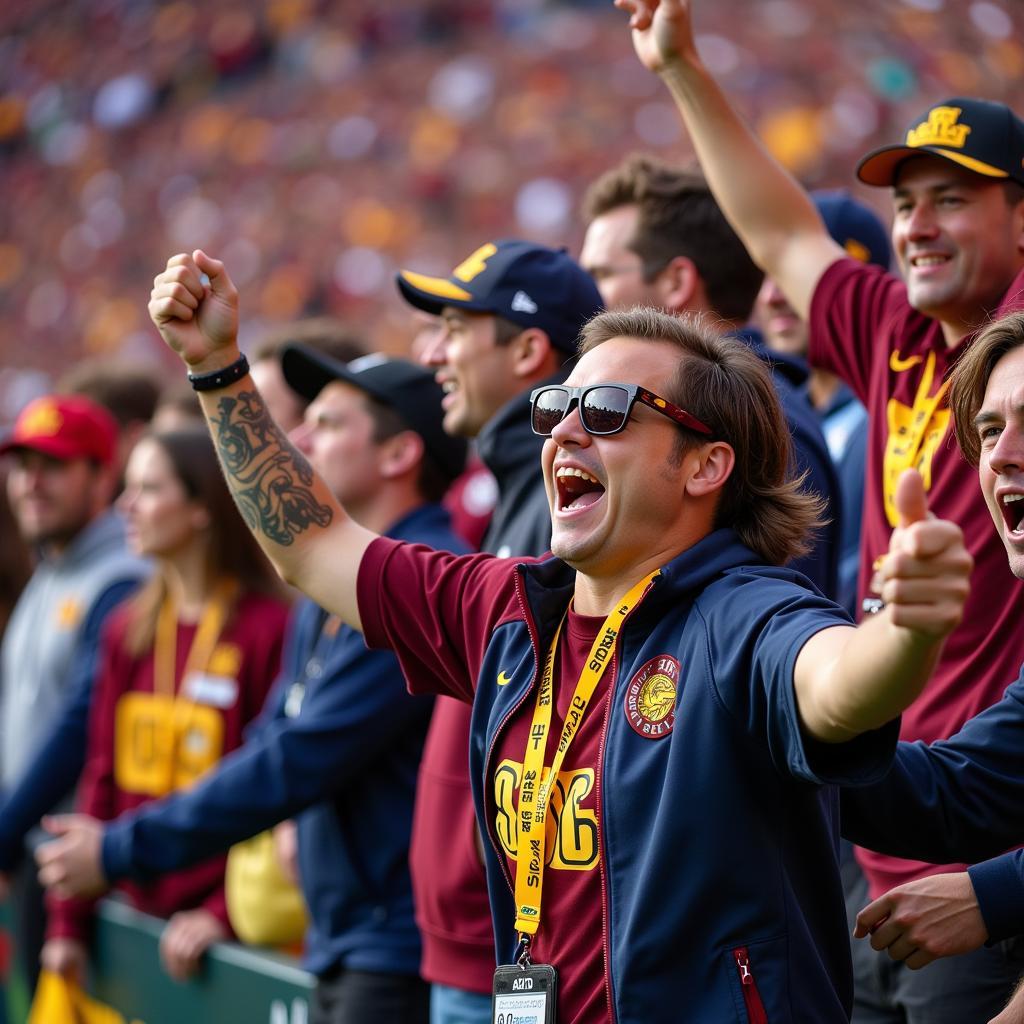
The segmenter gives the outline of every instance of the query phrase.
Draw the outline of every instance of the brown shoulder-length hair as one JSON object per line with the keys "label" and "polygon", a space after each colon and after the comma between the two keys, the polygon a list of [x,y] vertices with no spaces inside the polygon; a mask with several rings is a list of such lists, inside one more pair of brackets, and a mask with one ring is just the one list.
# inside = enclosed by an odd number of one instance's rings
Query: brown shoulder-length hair
{"label": "brown shoulder-length hair", "polygon": [[[804,475],[795,477],[789,428],[770,376],[762,361],[743,342],[723,336],[696,317],[672,315],[639,306],[632,310],[597,314],[583,329],[580,344],[581,355],[615,336],[674,344],[682,351],[674,378],[665,382],[661,394],[712,428],[712,439],[727,442],[735,452],[735,465],[722,490],[716,510],[715,527],[731,527],[745,545],[770,564],[781,565],[807,552],[814,531],[823,525],[824,500],[803,489]],[[680,427],[679,453],[708,442],[706,436]]]}
{"label": "brown shoulder-length hair", "polygon": [[[139,440],[157,443],[170,460],[173,471],[190,499],[203,505],[209,513],[210,522],[206,547],[207,585],[211,590],[219,580],[227,578],[237,581],[236,599],[247,591],[281,596],[283,588],[273,569],[239,515],[223,477],[211,439],[205,427],[186,427],[178,429],[147,433]],[[126,637],[127,647],[133,655],[140,656],[152,648],[159,609],[166,595],[166,582],[157,571],[130,601],[130,623]]]}
{"label": "brown shoulder-length hair", "polygon": [[1024,344],[1024,312],[1013,312],[991,323],[981,331],[959,360],[950,378],[950,407],[952,411],[957,442],[966,460],[975,467],[979,464],[981,448],[979,436],[974,421],[980,410],[991,374],[997,362],[1010,351]]}

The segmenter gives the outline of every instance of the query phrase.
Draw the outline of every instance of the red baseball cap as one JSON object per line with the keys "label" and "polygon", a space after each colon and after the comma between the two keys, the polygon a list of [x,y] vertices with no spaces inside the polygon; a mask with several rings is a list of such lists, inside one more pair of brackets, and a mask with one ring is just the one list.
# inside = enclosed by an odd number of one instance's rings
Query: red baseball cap
{"label": "red baseball cap", "polygon": [[114,459],[118,435],[118,427],[112,415],[104,408],[84,396],[58,396],[41,397],[29,403],[16,419],[12,433],[0,445],[0,455],[21,449],[29,449],[63,460],[82,458],[92,459],[102,465],[110,465]]}

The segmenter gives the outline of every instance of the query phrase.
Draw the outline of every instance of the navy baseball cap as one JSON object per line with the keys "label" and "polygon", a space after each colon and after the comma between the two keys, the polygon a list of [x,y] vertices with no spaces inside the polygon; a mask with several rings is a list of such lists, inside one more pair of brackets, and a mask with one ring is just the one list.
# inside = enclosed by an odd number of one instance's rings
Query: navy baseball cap
{"label": "navy baseball cap", "polygon": [[603,308],[601,297],[592,277],[563,248],[555,249],[521,240],[502,240],[484,244],[453,270],[448,278],[429,277],[405,269],[395,276],[400,292],[411,305],[436,316],[447,306],[498,315],[525,328],[535,327],[544,330],[554,346],[575,355],[578,336],[583,325]]}
{"label": "navy baseball cap", "polygon": [[903,144],[891,145],[874,150],[861,160],[856,171],[859,180],[871,185],[886,186],[894,184],[899,165],[907,158],[925,153],[944,158],[986,177],[1013,180],[1024,185],[1024,123],[1005,104],[979,99],[954,97],[934,106],[910,126]]}
{"label": "navy baseball cap", "polygon": [[339,381],[353,386],[393,409],[408,427],[420,435],[427,451],[441,470],[452,480],[465,468],[467,445],[464,439],[446,434],[443,428],[442,391],[431,372],[407,360],[390,358],[377,354],[361,357],[347,364],[325,355],[305,345],[295,343],[285,346],[281,355],[282,371],[289,386],[311,402],[328,383]]}
{"label": "navy baseball cap", "polygon": [[888,270],[891,264],[891,247],[888,232],[875,212],[843,190],[822,190],[813,192],[811,196],[832,238],[845,249],[848,254],[861,262],[874,264]]}

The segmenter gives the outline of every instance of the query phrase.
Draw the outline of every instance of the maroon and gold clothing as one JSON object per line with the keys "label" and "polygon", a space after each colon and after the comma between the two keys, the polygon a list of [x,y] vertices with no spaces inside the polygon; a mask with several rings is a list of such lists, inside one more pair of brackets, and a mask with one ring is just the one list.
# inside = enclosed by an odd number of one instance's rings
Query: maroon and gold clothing
{"label": "maroon and gold clothing", "polygon": [[[206,670],[181,678],[197,627],[179,623],[175,647],[178,700],[173,702],[154,692],[154,651],[138,657],[127,652],[125,638],[130,619],[130,605],[123,605],[111,615],[102,640],[90,717],[88,747],[77,800],[78,811],[107,821],[195,780],[227,753],[241,745],[244,726],[259,713],[279,667],[287,607],[276,599],[248,594],[240,597],[210,656]],[[223,884],[225,854],[197,865],[144,882],[123,882],[119,886],[136,908],[159,917],[202,906],[215,915],[229,931]],[[86,938],[92,901],[48,898],[48,937]]]}
{"label": "maroon and gold clothing", "polygon": [[[1018,673],[1024,637],[1024,584],[1009,572],[1005,553],[981,494],[976,470],[964,460],[956,444],[947,399],[949,372],[971,339],[948,348],[938,322],[915,311],[909,304],[904,283],[879,269],[847,258],[829,268],[814,291],[810,319],[810,361],[844,379],[869,411],[869,431],[861,545],[860,598],[868,594],[874,561],[886,552],[895,521],[894,496],[896,481],[904,468],[917,468],[923,477],[932,513],[961,525],[975,566],[962,625],[947,639],[940,662],[924,692],[902,717],[901,739],[930,741],[951,736],[964,722],[998,700]],[[920,864],[858,849],[858,859],[868,880],[872,899],[902,882],[924,875],[960,869],[956,866]],[[1024,307],[1024,271],[1010,286],[996,315]]]}
{"label": "maroon and gold clothing", "polygon": [[[559,965],[559,1019],[569,1024],[578,1021],[602,1019],[608,1012],[604,980],[602,881],[599,863],[597,816],[600,805],[600,746],[607,709],[611,672],[606,672],[592,697],[579,730],[565,757],[551,798],[545,847],[547,854],[540,927],[530,946],[533,961]],[[535,702],[527,699],[518,709],[495,752],[493,781],[497,833],[512,878],[516,875],[519,793]],[[577,681],[589,659],[592,646],[605,620],[569,612],[559,647],[554,704],[545,766],[550,764]]]}

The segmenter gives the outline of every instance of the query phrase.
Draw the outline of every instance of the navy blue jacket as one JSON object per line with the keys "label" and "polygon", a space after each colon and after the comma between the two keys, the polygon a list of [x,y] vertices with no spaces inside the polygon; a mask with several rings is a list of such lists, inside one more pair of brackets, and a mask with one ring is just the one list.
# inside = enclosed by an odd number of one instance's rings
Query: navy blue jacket
{"label": "navy blue jacket", "polygon": [[791,433],[797,474],[807,472],[805,487],[825,500],[827,524],[821,528],[809,553],[793,562],[792,567],[807,577],[828,597],[836,599],[838,595],[838,571],[841,547],[841,525],[842,505],[839,479],[822,431],[817,413],[807,398],[805,387],[809,372],[805,363],[797,358],[769,350],[765,345],[761,333],[753,327],[746,327],[733,335],[748,345],[769,368]]}
{"label": "navy blue jacket", "polygon": [[967,722],[955,736],[932,744],[900,742],[892,769],[878,784],[842,794],[842,833],[857,844],[896,856],[936,862],[993,860],[970,867],[969,872],[990,937],[993,941],[1024,933],[1024,851],[1018,850],[996,857],[1003,849],[1024,842],[1024,672],[1007,690],[1002,699]]}
{"label": "navy blue jacket", "polygon": [[[360,633],[342,625],[331,637],[320,632],[326,615],[308,599],[297,606],[286,643],[282,672],[263,715],[244,744],[193,787],[109,825],[103,841],[103,869],[110,881],[129,875],[142,878],[192,864],[297,813],[300,873],[311,920],[303,964],[320,975],[340,964],[355,970],[418,974],[420,953],[407,860],[417,771],[433,702],[410,696],[394,655],[368,650]],[[398,523],[387,535],[451,550],[466,549],[450,532],[447,513],[437,506],[422,506]]]}
{"label": "navy blue jacket", "polygon": [[[679,1020],[711,1022],[747,1020],[737,955],[745,951],[769,1021],[808,1024],[848,1021],[852,997],[850,958],[837,858],[837,783],[858,784],[883,775],[896,742],[896,724],[843,745],[827,746],[804,738],[793,688],[794,661],[810,635],[849,620],[792,570],[765,566],[727,530],[718,530],[666,566],[620,631],[602,747],[599,829],[606,937],[606,986],[618,1024],[676,1024]],[[481,555],[459,560],[380,540],[369,548],[360,573],[358,602],[368,644],[393,647],[419,689],[474,700],[470,759],[478,819],[487,830],[486,863],[499,959],[510,963],[515,945],[510,874],[496,835],[492,760],[499,734],[535,688],[538,668],[572,593],[574,574],[557,559],[518,565]],[[639,733],[629,719],[627,692],[646,666],[668,657],[680,665],[673,730],[656,739]]]}

